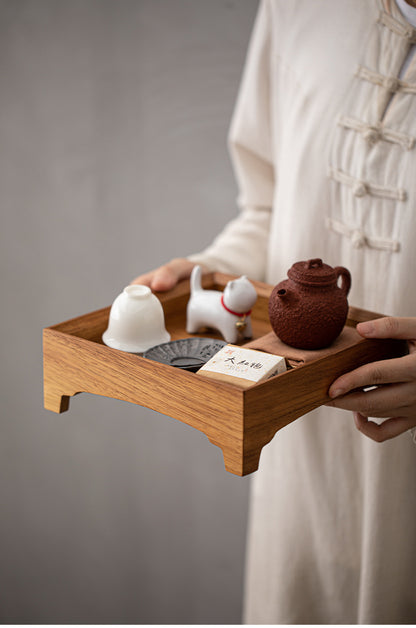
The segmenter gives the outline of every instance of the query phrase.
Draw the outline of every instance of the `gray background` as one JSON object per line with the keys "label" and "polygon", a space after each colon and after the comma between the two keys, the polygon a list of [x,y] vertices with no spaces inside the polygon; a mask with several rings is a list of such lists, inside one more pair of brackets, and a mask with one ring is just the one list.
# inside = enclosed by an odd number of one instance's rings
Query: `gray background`
{"label": "gray background", "polygon": [[258,0],[0,0],[0,97],[1,301],[0,574],[0,620],[4,623],[240,623],[249,478],[237,478],[224,471],[221,452],[200,433],[172,419],[133,405],[83,394],[71,399],[70,411],[59,416],[42,408],[41,328],[107,305],[133,277],[173,257],[200,250],[236,212],[236,190],[226,147],[226,136]]}

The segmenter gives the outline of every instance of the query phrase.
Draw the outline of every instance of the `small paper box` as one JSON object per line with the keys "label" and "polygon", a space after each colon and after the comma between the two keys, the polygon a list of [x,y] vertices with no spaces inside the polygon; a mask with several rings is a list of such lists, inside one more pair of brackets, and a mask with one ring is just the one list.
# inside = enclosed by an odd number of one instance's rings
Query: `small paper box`
{"label": "small paper box", "polygon": [[286,371],[286,362],[284,357],[238,346],[228,344],[213,356],[197,373],[204,376],[223,381],[227,381],[242,387],[248,387],[252,385],[263,381],[275,375]]}

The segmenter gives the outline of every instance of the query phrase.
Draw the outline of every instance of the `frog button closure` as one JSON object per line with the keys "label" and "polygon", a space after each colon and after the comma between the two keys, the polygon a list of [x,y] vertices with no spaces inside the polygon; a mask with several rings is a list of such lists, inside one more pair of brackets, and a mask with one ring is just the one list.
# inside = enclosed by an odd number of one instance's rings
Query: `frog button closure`
{"label": "frog button closure", "polygon": [[353,192],[356,197],[362,197],[366,195],[368,191],[368,189],[365,183],[361,181],[357,181],[354,185],[353,188]]}
{"label": "frog button closure", "polygon": [[395,92],[398,90],[399,86],[399,81],[396,77],[392,76],[388,76],[390,77],[384,77],[383,82],[383,86],[387,91],[391,92]]}
{"label": "frog button closure", "polygon": [[381,134],[380,130],[375,127],[369,127],[364,130],[363,135],[364,139],[370,144],[372,145],[378,142],[381,138]]}
{"label": "frog button closure", "polygon": [[361,248],[365,246],[366,242],[366,238],[362,231],[361,231],[357,229],[352,232],[351,237],[352,245],[356,248]]}

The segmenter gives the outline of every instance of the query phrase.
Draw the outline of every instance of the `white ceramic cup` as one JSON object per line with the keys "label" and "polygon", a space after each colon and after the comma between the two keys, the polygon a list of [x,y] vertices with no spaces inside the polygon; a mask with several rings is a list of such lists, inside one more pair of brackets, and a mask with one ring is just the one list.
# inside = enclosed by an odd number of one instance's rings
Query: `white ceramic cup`
{"label": "white ceramic cup", "polygon": [[165,327],[164,314],[162,306],[159,300],[151,291],[149,287],[142,285],[128,285],[113,303],[110,312],[108,327],[102,337],[104,343],[113,348],[123,351],[135,353],[141,353],[156,345],[170,341],[170,336]]}

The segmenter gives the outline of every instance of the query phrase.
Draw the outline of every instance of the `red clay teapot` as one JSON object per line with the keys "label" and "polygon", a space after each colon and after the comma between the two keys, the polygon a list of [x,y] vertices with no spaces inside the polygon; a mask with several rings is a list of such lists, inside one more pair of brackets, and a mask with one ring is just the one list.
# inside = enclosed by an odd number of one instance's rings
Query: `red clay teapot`
{"label": "red clay teapot", "polygon": [[348,310],[347,296],[351,285],[351,274],[345,267],[332,267],[324,263],[320,258],[305,261],[296,262],[288,271],[288,278],[276,285],[271,294],[268,305],[270,322],[273,330],[283,342],[293,347],[310,350],[323,348],[329,346],[340,334],[346,321]]}

